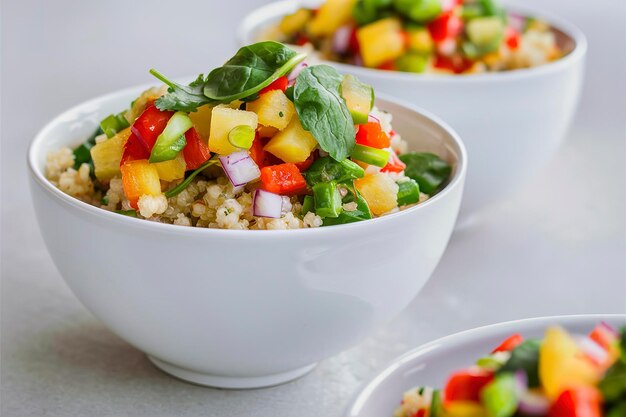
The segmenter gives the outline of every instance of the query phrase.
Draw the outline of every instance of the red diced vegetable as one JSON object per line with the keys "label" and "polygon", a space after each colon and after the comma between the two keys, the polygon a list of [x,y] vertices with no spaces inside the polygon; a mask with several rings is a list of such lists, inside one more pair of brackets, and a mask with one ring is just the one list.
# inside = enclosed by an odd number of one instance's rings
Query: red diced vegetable
{"label": "red diced vegetable", "polygon": [[449,57],[442,55],[438,54],[435,56],[434,67],[437,68],[447,70],[459,74],[464,72],[468,70],[473,66],[474,62],[466,58],[462,57]]}
{"label": "red diced vegetable", "polygon": [[357,33],[357,27],[354,27],[350,35],[349,45],[348,47],[351,52],[355,55],[359,53],[360,51],[360,47],[358,39],[356,35]]}
{"label": "red diced vegetable", "polygon": [[377,68],[381,70],[393,71],[396,69],[395,62],[393,61],[389,61],[382,64]]}
{"label": "red diced vegetable", "polygon": [[484,386],[493,380],[493,373],[483,369],[468,369],[459,371],[451,375],[444,389],[444,398],[446,402],[457,401],[465,401],[480,402],[480,392]]}
{"label": "red diced vegetable", "polygon": [[130,135],[124,145],[123,153],[120,162],[121,167],[125,162],[134,160],[149,159],[150,154],[150,150],[146,149],[142,140],[138,136],[131,132]]}
{"label": "red diced vegetable", "polygon": [[390,157],[389,161],[386,166],[381,169],[382,172],[397,172],[395,173],[401,172],[406,168],[406,164],[401,161],[398,157],[394,151],[390,152]]}
{"label": "red diced vegetable", "polygon": [[492,353],[504,351],[511,351],[521,344],[525,340],[518,332],[506,339],[498,346],[492,351]]}
{"label": "red diced vegetable", "polygon": [[149,105],[131,126],[131,130],[143,143],[146,148],[150,153],[158,137],[166,127],[167,123],[174,113],[171,111],[162,111],[153,105]]}
{"label": "red diced vegetable", "polygon": [[299,163],[295,163],[296,167],[302,172],[307,170],[312,164],[315,160],[319,154],[318,151],[313,151],[305,161]]}
{"label": "red diced vegetable", "polygon": [[520,44],[521,38],[520,33],[514,29],[510,27],[507,27],[505,35],[505,41],[507,45],[510,49],[514,50],[518,49]]}
{"label": "red diced vegetable", "polygon": [[434,42],[438,43],[450,38],[454,38],[461,32],[463,25],[462,19],[458,16],[451,12],[448,12],[443,14],[428,24],[428,29]]}
{"label": "red diced vegetable", "polygon": [[580,386],[563,391],[552,405],[549,412],[549,417],[602,417],[601,406],[601,395],[595,387],[587,386]]}
{"label": "red diced vegetable", "polygon": [[287,88],[289,83],[288,78],[287,76],[283,76],[278,78],[269,85],[259,91],[260,95],[267,92],[275,90],[280,90],[284,92]]}
{"label": "red diced vegetable", "polygon": [[252,146],[249,150],[250,155],[257,165],[261,168],[271,165],[276,165],[284,162],[270,153],[264,150],[264,146],[265,146],[269,138],[263,138],[259,137],[257,131],[257,135],[254,140]]}
{"label": "red diced vegetable", "polygon": [[296,194],[306,190],[306,181],[294,163],[286,163],[278,165],[268,166],[261,169],[261,188],[270,192],[282,195]]}
{"label": "red diced vegetable", "polygon": [[199,135],[195,128],[191,128],[185,133],[186,143],[185,147],[183,149],[183,153],[185,160],[187,170],[194,170],[199,167],[211,157],[208,145]]}
{"label": "red diced vegetable", "polygon": [[595,342],[606,350],[609,351],[618,339],[617,334],[611,328],[607,327],[608,325],[602,323],[597,325],[589,334],[589,338]]}
{"label": "red diced vegetable", "polygon": [[390,138],[386,133],[382,131],[380,124],[376,122],[368,122],[368,123],[359,125],[357,134],[356,135],[356,143],[366,146],[368,146],[380,149],[387,148],[390,146]]}

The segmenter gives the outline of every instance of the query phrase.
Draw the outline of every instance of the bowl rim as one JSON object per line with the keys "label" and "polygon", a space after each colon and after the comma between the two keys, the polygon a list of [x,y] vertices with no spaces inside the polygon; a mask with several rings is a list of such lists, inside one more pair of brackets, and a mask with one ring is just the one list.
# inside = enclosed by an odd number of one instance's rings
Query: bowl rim
{"label": "bowl rim", "polygon": [[444,348],[449,345],[463,346],[469,342],[478,340],[488,336],[492,333],[507,329],[512,332],[520,327],[529,326],[545,326],[551,323],[562,325],[573,325],[580,321],[626,320],[626,314],[612,313],[593,313],[591,314],[580,314],[562,315],[540,316],[494,323],[476,327],[450,334],[420,345],[394,358],[377,371],[375,375],[359,386],[348,402],[341,417],[357,417],[364,405],[365,400],[369,399],[378,386],[403,365],[429,353],[438,348]]}
{"label": "bowl rim", "polygon": [[[585,57],[588,48],[588,44],[585,34],[575,25],[551,13],[537,10],[516,4],[510,4],[505,7],[505,11],[532,17],[537,17],[547,22],[551,27],[561,32],[574,42],[574,47],[570,53],[556,60],[534,67],[503,71],[461,75],[453,74],[416,74],[399,71],[389,71],[358,66],[321,59],[320,62],[334,66],[344,73],[364,74],[370,77],[376,77],[382,80],[398,82],[458,83],[484,83],[499,82],[536,77],[560,71],[576,63]],[[275,13],[280,10],[292,9],[299,4],[291,0],[278,0],[259,7],[247,14],[242,20],[236,31],[237,42],[241,46],[253,41],[252,34],[269,19],[264,14]]]}
{"label": "bowl rim", "polygon": [[[122,215],[91,205],[65,193],[55,186],[45,177],[44,170],[39,168],[38,157],[42,154],[41,145],[50,133],[58,124],[83,108],[96,107],[98,103],[120,99],[126,95],[137,94],[153,85],[151,83],[126,88],[98,96],[74,106],[51,119],[35,136],[29,145],[27,153],[27,164],[31,177],[46,193],[60,201],[68,209],[76,209],[86,215],[109,220],[129,228],[139,228],[147,230],[184,235],[216,234],[223,238],[264,238],[272,235],[289,236],[296,238],[303,236],[317,236],[354,230],[360,227],[366,232],[368,227],[376,227],[387,222],[400,221],[404,218],[438,203],[455,189],[463,186],[467,170],[467,152],[464,144],[456,131],[438,117],[409,102],[384,94],[377,94],[377,98],[396,104],[424,117],[438,126],[448,135],[456,149],[453,150],[457,158],[453,176],[441,191],[424,202],[402,211],[361,222],[323,227],[282,230],[237,230],[182,226],[156,222]],[[191,78],[183,76],[182,80]],[[35,192],[31,187],[31,194]]]}

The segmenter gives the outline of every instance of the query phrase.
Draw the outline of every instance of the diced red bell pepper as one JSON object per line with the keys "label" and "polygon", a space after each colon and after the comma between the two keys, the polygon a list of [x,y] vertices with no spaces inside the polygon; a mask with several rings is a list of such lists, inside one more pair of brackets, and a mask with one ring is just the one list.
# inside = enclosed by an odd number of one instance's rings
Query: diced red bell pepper
{"label": "diced red bell pepper", "polygon": [[426,417],[426,409],[422,409],[424,408],[417,410],[412,417]]}
{"label": "diced red bell pepper", "polygon": [[438,43],[450,38],[455,38],[462,30],[463,26],[463,22],[461,18],[450,11],[446,13],[444,13],[428,24],[428,29],[434,42]]}
{"label": "diced red bell pepper", "polygon": [[167,123],[174,113],[173,111],[162,111],[153,105],[149,105],[144,111],[136,120],[131,127],[131,131],[143,142],[145,148],[150,152],[159,135],[163,132],[167,124]]}
{"label": "diced red bell pepper", "polygon": [[465,401],[480,402],[480,392],[484,386],[493,380],[493,372],[477,368],[458,371],[450,376],[444,389],[444,399],[446,402],[459,401]]}
{"label": "diced red bell pepper", "polygon": [[303,46],[310,42],[310,41],[309,37],[304,34],[300,34],[296,37],[295,44],[299,46]]}
{"label": "diced red bell pepper", "polygon": [[512,50],[515,50],[519,48],[521,37],[520,33],[514,29],[510,27],[507,27],[505,34],[505,42],[508,47]]}
{"label": "diced red bell pepper", "polygon": [[348,50],[354,55],[358,54],[360,51],[360,46],[357,35],[357,28],[355,25],[350,34]]}
{"label": "diced red bell pepper", "polygon": [[285,163],[283,164],[263,167],[261,170],[261,189],[281,195],[286,195],[297,194],[306,191],[306,181],[294,163]]}
{"label": "diced red bell pepper", "polygon": [[387,148],[390,146],[390,137],[384,132],[382,130],[380,123],[376,122],[369,122],[364,124],[358,125],[358,130],[356,136],[356,143],[366,146],[368,146],[380,149]]}
{"label": "diced red bell pepper", "polygon": [[135,160],[148,159],[150,155],[150,151],[146,149],[143,142],[138,136],[131,132],[127,140],[124,145],[121,161],[120,159],[120,166],[124,165],[125,162]]}
{"label": "diced red bell pepper", "polygon": [[394,172],[398,173],[404,171],[405,167],[406,169],[406,164],[401,161],[398,157],[394,151],[390,152],[390,159],[388,163],[380,170],[383,172]]}
{"label": "diced red bell pepper", "polygon": [[295,163],[296,167],[298,168],[300,172],[306,171],[312,164],[317,158],[319,154],[317,150],[314,150],[305,161],[299,163]]}
{"label": "diced red bell pepper", "polygon": [[602,324],[599,324],[590,332],[589,337],[591,339],[606,350],[609,351],[611,350],[618,339],[615,334],[614,334]]}
{"label": "diced red bell pepper", "polygon": [[269,140],[269,138],[265,138],[259,137],[258,132],[249,151],[251,157],[260,168],[271,165],[277,165],[283,163],[283,161],[263,149]]}
{"label": "diced red bell pepper", "polygon": [[551,417],[602,417],[601,406],[601,395],[595,387],[587,386],[580,386],[563,391],[550,408],[548,416]]}
{"label": "diced red bell pepper", "polygon": [[287,76],[281,76],[271,83],[271,84],[264,88],[259,91],[260,95],[267,92],[275,90],[280,90],[284,92],[287,88],[289,83],[288,78]]}
{"label": "diced red bell pepper", "polygon": [[378,66],[378,69],[382,70],[393,71],[396,69],[396,66],[394,61],[388,61]]}
{"label": "diced red bell pepper", "polygon": [[471,68],[474,64],[474,62],[464,57],[455,56],[453,57],[449,57],[442,55],[438,54],[435,56],[434,67],[437,68],[442,69],[453,72],[457,74],[463,73]]}
{"label": "diced red bell pepper", "polygon": [[521,344],[524,340],[523,336],[518,333],[516,333],[506,339],[491,352],[493,353],[500,352],[511,351]]}
{"label": "diced red bell pepper", "polygon": [[211,157],[211,153],[207,144],[199,135],[195,128],[192,127],[185,132],[186,144],[183,149],[183,153],[185,160],[187,170],[194,170],[199,167]]}

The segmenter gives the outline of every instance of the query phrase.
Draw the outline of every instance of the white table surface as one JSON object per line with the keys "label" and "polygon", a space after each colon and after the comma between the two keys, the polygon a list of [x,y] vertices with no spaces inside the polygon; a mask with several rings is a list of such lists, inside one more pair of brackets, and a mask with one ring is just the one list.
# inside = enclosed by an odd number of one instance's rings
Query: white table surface
{"label": "white table surface", "polygon": [[566,0],[526,0],[578,23],[590,38],[588,77],[578,117],[562,149],[550,167],[506,201],[484,212],[480,223],[453,236],[446,254],[426,287],[403,314],[365,342],[336,357],[322,362],[310,375],[290,384],[268,389],[236,392],[202,388],[174,380],[152,367],[143,355],[107,330],[73,296],[54,267],[38,231],[27,188],[25,160],[26,146],[43,123],[71,105],[112,90],[151,81],[146,69],[153,67],[173,76],[205,72],[231,54],[235,46],[232,32],[245,10],[263,0],[150,2],[146,1],[56,1],[18,0],[2,2],[2,52],[1,167],[2,177],[1,416],[233,416],[280,417],[339,416],[355,389],[395,356],[428,340],[464,329],[505,320],[545,315],[587,313],[626,313],[626,270],[625,69],[625,3],[620,0],[573,2]]}

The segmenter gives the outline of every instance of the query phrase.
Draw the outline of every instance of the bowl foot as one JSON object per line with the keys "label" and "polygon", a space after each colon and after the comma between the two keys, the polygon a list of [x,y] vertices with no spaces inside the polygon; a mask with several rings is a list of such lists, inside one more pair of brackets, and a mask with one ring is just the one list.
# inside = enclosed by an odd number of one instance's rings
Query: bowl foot
{"label": "bowl foot", "polygon": [[309,365],[296,369],[281,373],[263,376],[247,377],[233,377],[207,374],[179,367],[151,356],[147,355],[148,359],[158,368],[166,373],[184,381],[204,386],[227,389],[249,389],[269,387],[286,383],[301,377],[305,375],[314,369],[317,363]]}

